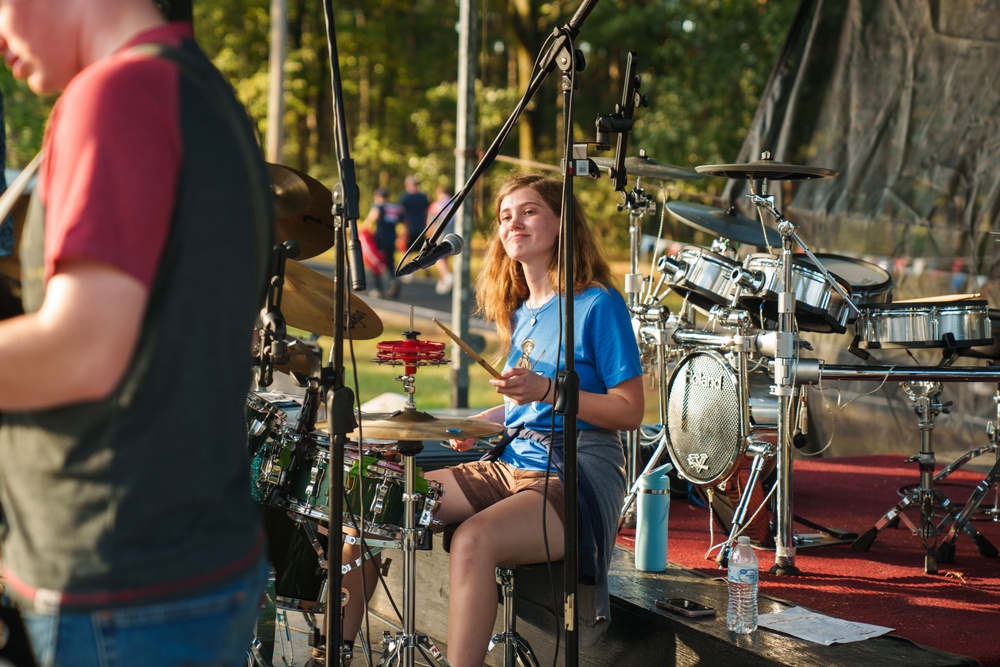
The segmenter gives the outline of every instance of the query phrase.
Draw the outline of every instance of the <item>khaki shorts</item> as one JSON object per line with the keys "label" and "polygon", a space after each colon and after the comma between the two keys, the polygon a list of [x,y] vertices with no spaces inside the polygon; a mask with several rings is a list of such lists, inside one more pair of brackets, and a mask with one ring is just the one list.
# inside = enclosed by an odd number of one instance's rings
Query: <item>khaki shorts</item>
{"label": "khaki shorts", "polygon": [[[475,461],[450,468],[457,483],[474,509],[479,512],[504,499],[524,491],[533,491],[546,496],[548,502],[558,514],[560,521],[564,522],[564,487],[557,474],[519,469],[502,461],[491,462]],[[549,481],[546,488],[546,477]]]}

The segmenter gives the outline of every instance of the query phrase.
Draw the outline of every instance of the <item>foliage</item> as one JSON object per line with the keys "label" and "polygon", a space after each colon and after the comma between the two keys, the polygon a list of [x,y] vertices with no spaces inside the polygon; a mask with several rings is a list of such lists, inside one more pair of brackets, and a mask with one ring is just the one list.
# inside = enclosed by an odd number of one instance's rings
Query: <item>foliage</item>
{"label": "foliage", "polygon": [[[682,166],[734,161],[798,4],[787,0],[604,0],[589,15],[574,45],[585,55],[586,68],[577,74],[573,113],[575,142],[594,142],[594,118],[612,113],[620,99],[627,52],[635,52],[649,108],[637,109],[628,154],[643,149],[657,161]],[[454,178],[456,117],[459,0],[344,0],[331,3],[344,101],[344,127],[365,210],[371,190],[380,185],[398,195],[404,175],[417,173],[427,191]],[[526,89],[527,69],[554,28],[565,26],[579,5],[578,0],[474,0],[478,3],[476,116],[479,151],[490,145]],[[330,186],[338,179],[325,9],[328,0],[287,0],[288,39],[284,89],[284,150],[276,161],[309,172]],[[194,0],[194,25],[198,40],[234,86],[263,139],[267,125],[270,0]],[[560,74],[549,74],[502,151],[506,156],[558,166],[562,157]],[[0,85],[6,100],[10,164],[23,164],[38,148],[50,102],[35,98],[5,70],[0,76]],[[628,224],[614,208],[620,200],[603,180],[580,183],[576,191],[603,233],[624,247]],[[490,184],[509,170],[509,164],[493,165],[480,187],[481,229],[487,225]],[[670,187],[711,193],[720,191],[725,181],[709,178]],[[661,185],[647,181],[647,189]]]}
{"label": "foliage", "polygon": [[24,82],[14,80],[9,69],[3,66],[0,70],[0,92],[3,96],[4,108],[4,117],[7,135],[7,166],[19,168],[26,165],[40,149],[46,120],[51,109],[53,98],[40,98],[29,90]]}

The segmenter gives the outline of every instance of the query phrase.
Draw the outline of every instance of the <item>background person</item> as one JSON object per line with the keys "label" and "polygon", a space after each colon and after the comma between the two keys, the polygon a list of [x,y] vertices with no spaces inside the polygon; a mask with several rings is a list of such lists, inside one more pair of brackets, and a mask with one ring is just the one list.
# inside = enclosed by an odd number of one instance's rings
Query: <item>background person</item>
{"label": "background person", "polygon": [[375,289],[370,293],[377,297],[383,295],[391,299],[399,298],[400,284],[394,273],[396,264],[395,255],[398,239],[406,232],[399,229],[403,221],[400,207],[388,201],[388,190],[380,187],[373,192],[373,203],[362,225],[373,237],[375,246],[382,261],[388,265],[389,270],[385,272],[372,273]]}
{"label": "background person", "polygon": [[[451,206],[452,192],[448,186],[442,185],[436,189],[435,200],[429,204],[427,216],[431,221],[439,218],[443,220]],[[435,289],[437,294],[450,294],[453,283],[453,275],[449,265],[449,257],[443,257],[435,263],[439,276]],[[449,233],[453,233],[455,227],[453,218],[438,236],[439,240]]]}
{"label": "background person", "polygon": [[[406,249],[418,238],[422,235],[427,224],[429,205],[428,197],[419,189],[419,185],[415,176],[411,175],[404,178],[404,191],[399,200],[399,205],[403,212],[406,224],[405,240],[401,252],[405,253]],[[407,282],[412,281],[414,274],[409,274],[401,279]]]}
{"label": "background person", "polygon": [[255,316],[263,304],[273,238],[273,204],[266,169],[248,119],[228,85],[193,41],[190,22],[167,23],[152,0],[0,0],[0,52],[14,73],[40,95],[63,91],[52,112],[43,146],[44,155],[21,246],[25,314],[0,322],[0,500],[7,514],[0,526],[7,591],[22,609],[39,664],[47,665],[242,665],[252,632],[267,571],[259,514],[250,495],[244,410],[251,373],[247,357]]}

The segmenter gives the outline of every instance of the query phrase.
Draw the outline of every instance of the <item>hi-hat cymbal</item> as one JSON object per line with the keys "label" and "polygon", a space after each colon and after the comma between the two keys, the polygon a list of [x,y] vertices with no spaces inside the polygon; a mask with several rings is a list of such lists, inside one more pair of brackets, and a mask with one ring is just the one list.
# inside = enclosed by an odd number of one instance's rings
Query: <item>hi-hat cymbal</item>
{"label": "hi-hat cymbal", "polygon": [[[644,155],[625,157],[625,170],[628,176],[666,180],[685,180],[701,178],[701,175],[694,171],[681,167],[660,163]],[[598,157],[592,159],[596,166],[603,168],[614,168],[615,158],[604,158]]]}
{"label": "hi-hat cymbal", "polygon": [[[404,410],[380,419],[366,419],[362,416],[360,428],[365,438],[371,438],[379,440],[412,441],[481,438],[492,436],[504,431],[503,425],[485,420],[444,417],[436,417],[424,411]],[[358,437],[358,429],[348,435]]]}
{"label": "hi-hat cymbal", "polygon": [[[333,327],[335,281],[294,260],[287,260],[285,264],[285,279],[280,308],[287,325],[317,334],[330,336],[334,334]],[[383,325],[377,314],[357,296],[351,294],[347,314],[351,337],[357,340],[375,339],[383,333]]]}
{"label": "hi-hat cymbal", "polygon": [[299,246],[300,252],[297,258],[301,260],[316,256],[333,246],[335,238],[332,193],[317,180],[303,173],[288,167],[269,163],[267,167],[275,199],[276,230],[276,243],[294,240]]}
{"label": "hi-hat cymbal", "polygon": [[839,172],[823,168],[788,164],[777,162],[768,158],[745,163],[696,166],[695,170],[699,173],[737,179],[741,178],[750,179],[788,180],[822,179],[836,177]]}
{"label": "hi-hat cymbal", "polygon": [[773,228],[764,226],[759,222],[738,214],[734,210],[726,211],[696,203],[672,201],[667,203],[667,208],[673,217],[690,226],[717,236],[741,243],[759,246],[767,245],[777,247],[782,245],[781,235]]}

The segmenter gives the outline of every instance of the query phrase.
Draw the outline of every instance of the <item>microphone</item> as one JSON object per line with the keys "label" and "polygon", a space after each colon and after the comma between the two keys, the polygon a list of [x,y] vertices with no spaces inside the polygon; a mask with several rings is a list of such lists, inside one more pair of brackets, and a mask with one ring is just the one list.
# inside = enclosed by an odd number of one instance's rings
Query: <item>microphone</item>
{"label": "microphone", "polygon": [[462,252],[464,245],[462,238],[456,234],[448,233],[438,244],[424,247],[415,258],[397,270],[395,276],[400,277],[411,274],[418,270],[429,268],[440,259],[458,254]]}

